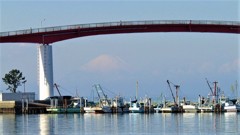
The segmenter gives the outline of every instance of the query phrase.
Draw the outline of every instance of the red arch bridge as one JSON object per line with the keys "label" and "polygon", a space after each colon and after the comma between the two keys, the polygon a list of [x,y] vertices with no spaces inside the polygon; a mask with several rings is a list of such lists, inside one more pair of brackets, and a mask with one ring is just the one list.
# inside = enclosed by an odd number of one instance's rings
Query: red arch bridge
{"label": "red arch bridge", "polygon": [[158,32],[192,32],[215,33],[221,33],[240,34],[240,21],[221,21],[199,20],[151,20],[149,21],[120,21],[116,22],[96,23],[84,24],[61,26],[52,27],[29,29],[15,31],[3,32],[0,33],[0,43],[21,43],[19,42],[28,43],[32,43],[43,44],[39,46],[39,90],[40,99],[44,99],[50,96],[53,96],[53,80],[52,57],[52,48],[49,44],[61,41],[79,37],[109,34],[139,33]]}

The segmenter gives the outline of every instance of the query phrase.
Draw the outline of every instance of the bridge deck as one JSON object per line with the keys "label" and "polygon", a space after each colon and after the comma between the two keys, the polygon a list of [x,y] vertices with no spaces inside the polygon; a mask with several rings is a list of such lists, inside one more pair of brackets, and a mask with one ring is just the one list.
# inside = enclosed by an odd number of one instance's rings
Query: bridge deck
{"label": "bridge deck", "polygon": [[0,32],[0,43],[17,42],[37,43],[44,44],[48,44],[60,41],[79,37],[96,35],[105,34],[109,34],[132,33],[155,32],[210,32],[223,33],[227,33],[240,34],[240,22],[236,21],[221,21],[187,20],[151,20],[149,21],[123,21],[115,22],[97,23],[85,24],[71,25],[51,27],[30,29],[14,31],[4,32]]}

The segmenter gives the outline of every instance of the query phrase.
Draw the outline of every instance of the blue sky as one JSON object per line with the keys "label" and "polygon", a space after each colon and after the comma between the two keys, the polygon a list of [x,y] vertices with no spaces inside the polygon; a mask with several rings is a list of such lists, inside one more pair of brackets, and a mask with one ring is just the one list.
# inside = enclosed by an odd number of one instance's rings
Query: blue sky
{"label": "blue sky", "polygon": [[[201,33],[140,33],[136,34],[124,34],[93,36],[73,39],[55,43],[53,44],[54,78],[54,82],[60,85],[60,90],[62,94],[75,95],[76,91],[82,96],[90,96],[93,84],[100,83],[104,88],[117,94],[120,94],[126,97],[135,97],[136,81],[139,80],[139,96],[144,96],[157,97],[162,93],[171,99],[170,92],[166,82],[168,80],[180,85],[180,96],[184,96],[191,99],[197,98],[199,94],[206,96],[210,91],[205,80],[206,76],[211,82],[218,81],[221,88],[228,95],[232,95],[230,88],[239,78],[240,63],[239,54],[239,35],[233,34]],[[136,0],[128,1],[104,1],[100,0],[96,1],[73,1],[61,0],[39,1],[1,0],[0,5],[0,32],[34,28],[47,27],[75,24],[105,22],[118,21],[155,20],[211,20],[240,21],[240,17],[239,12],[240,2],[236,0],[198,0],[193,2],[189,0],[153,1]],[[14,68],[20,69],[27,78],[26,91],[35,91],[38,95],[37,60],[37,44],[27,44],[23,43],[17,44],[10,43],[0,45],[0,70],[1,78],[9,71]],[[7,86],[1,82],[0,91],[6,92]],[[23,91],[23,87],[19,87],[18,91]]]}

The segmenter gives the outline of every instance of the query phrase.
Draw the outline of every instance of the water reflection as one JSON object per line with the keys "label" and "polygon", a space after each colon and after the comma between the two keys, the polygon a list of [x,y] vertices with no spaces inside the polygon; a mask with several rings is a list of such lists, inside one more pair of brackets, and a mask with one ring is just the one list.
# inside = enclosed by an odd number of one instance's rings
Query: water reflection
{"label": "water reflection", "polygon": [[238,133],[240,131],[239,128],[240,128],[239,125],[239,120],[238,116],[239,116],[236,112],[233,112],[229,113],[225,113],[224,116],[225,117],[224,122],[225,123],[224,126],[225,129],[224,130],[228,132],[226,133]]}
{"label": "water reflection", "polygon": [[187,133],[191,133],[193,131],[197,131],[198,127],[199,127],[199,123],[197,117],[198,114],[196,113],[183,113],[183,121],[181,122],[182,126],[182,128],[183,132]]}
{"label": "water reflection", "polygon": [[16,122],[16,115],[8,114],[1,115],[0,113],[0,133],[5,134],[7,133],[12,134],[16,133],[16,125],[17,127]]}
{"label": "water reflection", "polygon": [[89,114],[51,114],[29,115],[10,115],[0,114],[0,134],[38,134],[42,135],[61,134],[95,134],[99,135],[112,134],[167,134],[220,134],[224,133],[233,134],[237,134],[239,131],[239,118],[240,114],[236,113],[222,113],[218,114],[212,113],[182,113],[176,114],[166,113],[144,114],[137,114],[133,113],[125,114]]}
{"label": "water reflection", "polygon": [[39,117],[39,122],[38,120],[39,123],[40,135],[49,135],[50,133],[50,129],[54,129],[52,128],[52,124],[51,119],[49,119],[48,115],[46,115],[40,114]]}
{"label": "water reflection", "polygon": [[182,124],[181,124],[183,120],[183,116],[182,114],[174,113],[173,114],[169,113],[162,113],[161,118],[162,118],[161,123],[162,127],[163,127],[160,132],[163,133],[169,133],[173,134],[174,133],[178,133],[182,131]]}

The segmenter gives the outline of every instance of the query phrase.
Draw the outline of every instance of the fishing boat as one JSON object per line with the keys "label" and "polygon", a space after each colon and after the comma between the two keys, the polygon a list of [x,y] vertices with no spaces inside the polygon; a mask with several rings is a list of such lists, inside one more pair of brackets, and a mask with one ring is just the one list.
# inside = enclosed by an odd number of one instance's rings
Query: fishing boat
{"label": "fishing boat", "polygon": [[154,112],[159,113],[160,113],[162,108],[163,108],[164,104],[162,103],[165,102],[165,98],[161,92],[161,94],[159,98],[159,102],[155,108],[153,108],[154,110]]}
{"label": "fishing boat", "polygon": [[138,80],[136,83],[136,95],[135,100],[132,101],[130,98],[130,104],[129,111],[132,113],[144,113],[144,103],[141,103],[137,100],[138,96]]}
{"label": "fishing boat", "polygon": [[158,113],[162,112],[163,104],[158,104],[156,108],[154,108],[154,112]]}
{"label": "fishing boat", "polygon": [[112,113],[112,109],[111,106],[107,105],[100,105],[98,106],[85,106],[84,108],[84,112],[87,113]]}
{"label": "fishing boat", "polygon": [[222,103],[222,107],[225,112],[240,112],[240,105],[237,101],[237,99],[232,99],[226,98],[226,100],[225,101],[221,100],[222,101],[221,105]]}
{"label": "fishing boat", "polygon": [[[165,96],[164,99],[164,105],[161,109],[162,112],[165,113],[174,113],[179,112],[180,108],[179,107],[179,100],[178,93],[180,86],[181,85],[177,85],[173,83],[168,80],[167,79],[167,83],[169,88],[174,102],[173,103],[169,102],[166,102]],[[170,84],[174,85],[174,86],[176,89],[176,98],[174,95]]]}
{"label": "fishing boat", "polygon": [[124,113],[129,112],[129,105],[125,104],[123,98],[124,97],[118,96],[117,96],[111,100],[112,112],[115,113]]}
{"label": "fishing boat", "polygon": [[190,102],[191,101],[186,101],[185,97],[184,96],[183,102],[180,103],[181,108],[182,106],[183,112],[187,112],[190,113],[193,112],[191,113],[198,112],[199,112],[198,105]]}
{"label": "fishing boat", "polygon": [[95,89],[98,95],[98,97],[99,101],[97,106],[86,106],[85,104],[84,111],[87,113],[110,113],[112,112],[112,108],[110,102],[110,101],[107,97],[107,96],[104,92],[101,86],[99,85],[101,84],[94,84],[93,86]]}
{"label": "fishing boat", "polygon": [[164,95],[163,97],[163,104],[160,104],[156,107],[158,108],[154,108],[155,112],[168,113],[174,113],[179,112],[179,108],[175,103],[168,101],[166,101],[166,97]]}
{"label": "fishing boat", "polygon": [[[198,102],[198,108],[200,112],[220,112],[222,111],[220,106],[221,102],[220,100],[222,99],[219,99],[220,92],[220,88],[217,86],[218,82],[216,81],[212,82],[213,84],[213,89],[210,83],[207,78],[205,78],[208,86],[210,90],[210,92],[207,97],[208,98],[205,98],[199,95]],[[220,105],[219,102],[219,100],[220,101]]]}
{"label": "fishing boat", "polygon": [[231,98],[233,99],[227,98],[225,97],[224,99],[221,95],[220,99],[222,103],[223,110],[226,112],[240,112],[240,103],[238,98],[237,100],[238,96],[238,83],[236,80],[235,88],[233,84],[231,87],[231,88],[233,92],[236,91],[236,95],[235,96],[237,97]]}
{"label": "fishing boat", "polygon": [[[71,96],[65,96],[61,97],[63,98],[63,106],[58,106],[58,98],[60,97],[55,96],[54,97],[50,97],[51,105],[51,107],[47,108],[46,111],[50,113],[78,113],[82,112],[81,105],[82,105],[81,98],[71,98]],[[72,101],[71,104],[67,105],[67,100]]]}
{"label": "fishing boat", "polygon": [[60,92],[58,87],[60,86],[55,83],[54,84],[54,85],[56,88],[59,95],[60,96],[55,96],[49,97],[50,101],[51,107],[47,108],[46,109],[47,112],[54,113],[78,113],[82,112],[82,104],[85,103],[81,101],[83,101],[83,98],[75,98],[71,96],[62,96]]}
{"label": "fishing boat", "polygon": [[214,111],[214,107],[213,106],[210,102],[210,98],[208,97],[205,99],[203,96],[202,98],[199,94],[199,100],[198,98],[199,101],[198,108],[200,112],[213,112]]}
{"label": "fishing boat", "polygon": [[235,103],[235,105],[230,102],[226,103],[224,105],[224,111],[229,112],[240,112],[240,105],[236,105]]}
{"label": "fishing boat", "polygon": [[129,108],[129,111],[132,113],[144,113],[144,103],[140,103],[136,100],[133,101],[132,100]]}
{"label": "fishing boat", "polygon": [[100,99],[99,103],[99,107],[96,107],[95,109],[95,113],[112,113],[112,108],[110,102],[107,98],[103,98],[105,99]]}

